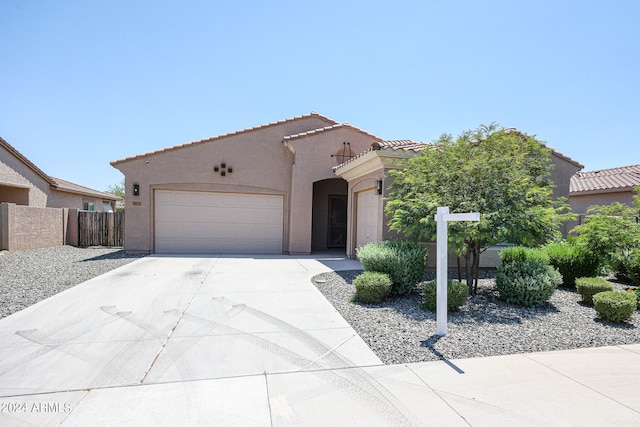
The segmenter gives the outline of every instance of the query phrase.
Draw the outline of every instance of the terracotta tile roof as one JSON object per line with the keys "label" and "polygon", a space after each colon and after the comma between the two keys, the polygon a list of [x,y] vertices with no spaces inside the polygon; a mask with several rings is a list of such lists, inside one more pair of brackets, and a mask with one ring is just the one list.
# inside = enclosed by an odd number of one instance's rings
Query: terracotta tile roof
{"label": "terracotta tile roof", "polygon": [[307,137],[330,131],[341,128],[349,128],[366,135],[381,141],[381,138],[380,138],[361,129],[351,125],[348,123],[337,123],[332,125],[304,132],[297,134],[285,136],[283,139],[284,141],[288,141]]}
{"label": "terracotta tile roof", "polygon": [[397,151],[398,150],[418,152],[430,146],[433,146],[433,144],[424,143],[411,140],[390,140],[388,141],[384,141],[374,142],[370,148],[345,162],[332,168],[334,171],[349,164],[359,158],[372,151],[389,150]]}
{"label": "terracotta tile roof", "polygon": [[107,200],[116,201],[121,199],[115,195],[111,193],[99,191],[86,187],[58,178],[51,177],[57,183],[52,187],[59,191],[70,192],[72,193],[85,195]]}
{"label": "terracotta tile roof", "polygon": [[128,157],[110,162],[112,166],[122,163],[146,157],[147,156],[158,154],[175,150],[189,147],[213,141],[232,136],[250,132],[285,123],[312,117],[321,119],[332,125],[338,124],[337,122],[316,112],[311,113],[265,124],[211,137],[186,143],[146,153]]}
{"label": "terracotta tile roof", "polygon": [[0,137],[0,146],[4,148],[17,158],[28,167],[41,177],[47,182],[51,185],[56,185],[55,181],[48,175],[40,169],[23,155],[6,141]]}
{"label": "terracotta tile roof", "polygon": [[578,172],[571,178],[570,185],[570,193],[591,192],[602,190],[629,190],[636,186],[640,186],[640,165],[627,166],[586,172]]}
{"label": "terracotta tile roof", "polygon": [[396,150],[401,149],[405,151],[413,151],[417,152],[431,145],[426,143],[410,140],[391,140],[387,141],[383,141],[378,144],[374,143],[372,147],[375,150],[385,149],[389,149]]}

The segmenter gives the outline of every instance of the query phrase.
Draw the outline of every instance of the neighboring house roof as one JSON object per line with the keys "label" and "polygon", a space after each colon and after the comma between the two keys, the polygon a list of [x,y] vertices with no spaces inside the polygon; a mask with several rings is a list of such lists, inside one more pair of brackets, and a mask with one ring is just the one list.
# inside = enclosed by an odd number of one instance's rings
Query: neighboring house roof
{"label": "neighboring house roof", "polygon": [[29,160],[5,140],[0,137],[0,146],[4,148],[23,163],[25,165],[46,181],[53,189],[72,193],[115,201],[120,199],[112,193],[103,192],[99,191],[72,183],[71,182],[49,176]]}
{"label": "neighboring house roof", "polygon": [[[579,169],[585,168],[584,167],[584,165],[571,158],[560,152],[552,148],[547,146],[545,142],[541,143],[546,147],[552,150],[552,154],[572,164],[578,168]],[[526,135],[527,134],[521,131],[516,128],[509,128],[505,130],[507,133],[512,132],[514,132],[522,135]]]}
{"label": "neighboring house roof", "polygon": [[0,137],[0,145],[21,161],[24,164],[32,170],[38,175],[51,185],[55,187],[56,182],[49,176],[40,169],[23,155],[6,141]]}
{"label": "neighboring house roof", "polygon": [[115,201],[121,200],[120,198],[112,193],[99,191],[86,187],[58,178],[51,178],[57,183],[53,188],[59,191],[69,192],[102,199],[104,200]]}
{"label": "neighboring house roof", "polygon": [[351,125],[348,123],[337,123],[332,125],[292,135],[284,136],[283,140],[288,141],[307,137],[338,129],[343,128],[353,129],[358,132],[376,139],[382,141],[382,139],[359,128]]}
{"label": "neighboring house roof", "polygon": [[596,192],[629,191],[635,187],[640,185],[640,165],[622,166],[621,167],[576,173],[571,179],[570,184],[570,193],[575,194],[579,193]]}
{"label": "neighboring house roof", "polygon": [[312,112],[312,113],[265,124],[228,133],[219,135],[178,145],[138,155],[132,156],[110,162],[112,166],[122,163],[143,158],[149,156],[176,150],[190,147],[201,144],[210,142],[224,138],[263,129],[273,126],[285,123],[308,118],[317,118],[325,121],[331,125],[335,125],[339,123],[331,119],[316,112]]}

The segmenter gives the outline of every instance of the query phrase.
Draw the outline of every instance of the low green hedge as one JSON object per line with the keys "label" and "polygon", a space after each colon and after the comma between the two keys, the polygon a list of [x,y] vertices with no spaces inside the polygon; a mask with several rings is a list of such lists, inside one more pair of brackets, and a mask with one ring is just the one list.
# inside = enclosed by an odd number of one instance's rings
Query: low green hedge
{"label": "low green hedge", "polygon": [[548,245],[543,249],[549,257],[550,264],[558,270],[563,278],[562,286],[572,288],[576,286],[575,279],[581,277],[593,277],[598,274],[600,267],[600,261],[596,256],[579,246],[563,241],[558,241]]}
{"label": "low green hedge", "polygon": [[[447,308],[448,312],[453,312],[458,310],[467,300],[469,296],[469,289],[466,284],[456,281],[449,280],[447,284]],[[421,308],[435,312],[437,307],[437,281],[430,281],[425,284],[423,292],[424,294],[424,301],[421,305]]]}
{"label": "low green hedge", "polygon": [[604,279],[596,277],[582,277],[575,280],[577,292],[582,296],[582,302],[593,306],[593,296],[600,292],[613,291],[613,285]]}
{"label": "low green hedge", "polygon": [[637,302],[637,298],[635,293],[608,291],[599,293],[593,296],[594,307],[600,318],[609,322],[620,323],[630,318],[636,308]]}
{"label": "low green hedge", "polygon": [[427,260],[427,249],[418,243],[409,241],[392,240],[379,243],[370,243],[361,247],[357,248],[356,252],[366,271],[378,272],[388,274],[393,284],[391,295],[405,295],[411,292],[417,283],[421,282],[424,278]]}
{"label": "low green hedge", "polygon": [[500,298],[508,303],[531,307],[540,306],[547,302],[556,289],[562,282],[562,275],[549,264],[549,257],[543,250],[518,247],[504,249],[500,254],[502,264],[497,268],[496,285]]}
{"label": "low green hedge", "polygon": [[359,302],[370,304],[379,304],[389,295],[392,288],[392,284],[391,280],[387,274],[375,272],[364,272],[355,278],[353,282],[356,289],[356,295],[355,300]]}

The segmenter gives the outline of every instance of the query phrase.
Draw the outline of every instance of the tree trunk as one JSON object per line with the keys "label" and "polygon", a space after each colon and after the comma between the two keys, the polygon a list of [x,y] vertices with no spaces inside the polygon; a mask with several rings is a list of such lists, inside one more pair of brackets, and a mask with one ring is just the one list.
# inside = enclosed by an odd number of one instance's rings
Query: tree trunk
{"label": "tree trunk", "polygon": [[476,249],[475,262],[475,279],[474,290],[474,294],[477,293],[478,284],[479,278],[479,266],[481,253],[480,248],[480,243],[477,243]]}

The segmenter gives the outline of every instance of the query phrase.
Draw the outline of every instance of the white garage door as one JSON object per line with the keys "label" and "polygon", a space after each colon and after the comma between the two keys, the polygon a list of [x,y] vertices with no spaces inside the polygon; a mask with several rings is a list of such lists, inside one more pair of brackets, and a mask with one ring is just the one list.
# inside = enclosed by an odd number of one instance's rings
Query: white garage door
{"label": "white garage door", "polygon": [[379,204],[380,196],[376,194],[375,190],[358,192],[357,195],[356,238],[356,248],[371,242],[378,241],[379,238],[378,233]]}
{"label": "white garage door", "polygon": [[283,227],[283,197],[267,195],[156,190],[155,195],[155,253],[231,253],[282,254]]}

